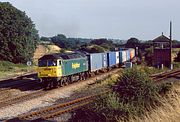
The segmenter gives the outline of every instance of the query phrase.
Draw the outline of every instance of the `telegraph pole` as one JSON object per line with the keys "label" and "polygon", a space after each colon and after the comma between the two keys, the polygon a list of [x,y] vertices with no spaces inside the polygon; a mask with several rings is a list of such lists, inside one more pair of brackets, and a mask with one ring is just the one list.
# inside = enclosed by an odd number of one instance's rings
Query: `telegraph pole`
{"label": "telegraph pole", "polygon": [[172,70],[172,22],[170,20],[170,66]]}

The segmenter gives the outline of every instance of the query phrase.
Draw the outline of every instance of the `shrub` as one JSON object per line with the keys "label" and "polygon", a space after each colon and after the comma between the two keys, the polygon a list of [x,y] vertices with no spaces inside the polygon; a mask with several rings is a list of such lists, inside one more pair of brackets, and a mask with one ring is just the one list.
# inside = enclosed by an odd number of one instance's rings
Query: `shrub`
{"label": "shrub", "polygon": [[180,62],[180,51],[179,51],[176,58],[175,57],[175,62]]}
{"label": "shrub", "polygon": [[135,116],[139,116],[143,115],[144,111],[148,110],[153,107],[154,107],[157,102],[158,104],[158,93],[159,91],[145,72],[136,68],[126,70],[121,74],[120,74],[114,86],[113,87],[113,91],[97,100],[92,106],[91,104],[91,113],[93,112],[102,117],[106,118],[107,121],[116,121],[120,119],[124,120],[125,121],[129,119],[129,117]]}
{"label": "shrub", "polygon": [[142,71],[137,69],[138,68],[132,68],[134,69],[129,69],[124,71],[122,75],[118,78],[116,86],[114,87],[114,91],[117,93],[120,100],[118,101],[124,104],[130,104],[136,108],[136,112],[138,113],[142,113],[145,109],[147,109],[156,102],[157,102],[157,96],[158,90],[157,88],[146,73]]}

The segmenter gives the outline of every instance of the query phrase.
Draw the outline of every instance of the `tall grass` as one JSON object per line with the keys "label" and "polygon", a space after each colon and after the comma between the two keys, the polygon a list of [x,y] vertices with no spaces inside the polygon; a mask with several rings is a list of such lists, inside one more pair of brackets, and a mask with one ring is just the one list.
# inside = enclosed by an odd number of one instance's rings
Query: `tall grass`
{"label": "tall grass", "polygon": [[[141,122],[179,122],[180,120],[180,86],[177,87],[179,88],[173,88],[173,90],[165,96],[167,97],[165,98],[160,100],[161,104],[161,107],[158,107],[149,112],[145,112],[144,116],[142,117],[135,117],[130,119],[130,122],[138,122],[136,121]],[[121,122],[120,119],[119,121]]]}

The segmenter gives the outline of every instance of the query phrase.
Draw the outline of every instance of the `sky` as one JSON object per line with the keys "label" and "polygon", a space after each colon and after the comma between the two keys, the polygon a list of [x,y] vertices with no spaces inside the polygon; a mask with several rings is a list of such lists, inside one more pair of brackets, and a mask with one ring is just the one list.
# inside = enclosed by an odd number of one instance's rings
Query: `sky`
{"label": "sky", "polygon": [[68,37],[72,37],[79,38],[77,37],[86,38],[105,38],[124,39],[128,39],[132,37],[137,38],[141,40],[151,40],[161,35],[162,31],[166,36],[169,36],[169,24],[171,20],[173,24],[173,39],[180,40],[180,4],[180,0],[1,0],[1,2],[10,2],[14,6],[22,11],[25,11],[26,13],[32,20],[36,26],[36,28],[39,32],[40,36],[44,36],[49,37],[54,36],[58,34],[64,34]]}

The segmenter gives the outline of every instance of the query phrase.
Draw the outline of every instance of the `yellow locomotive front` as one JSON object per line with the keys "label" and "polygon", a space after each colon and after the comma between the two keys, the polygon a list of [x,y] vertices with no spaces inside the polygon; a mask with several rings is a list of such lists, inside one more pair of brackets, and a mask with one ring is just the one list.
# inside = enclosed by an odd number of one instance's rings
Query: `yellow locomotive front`
{"label": "yellow locomotive front", "polygon": [[40,59],[38,62],[38,77],[41,78],[55,78],[60,77],[62,76],[61,65],[60,61],[55,59]]}

